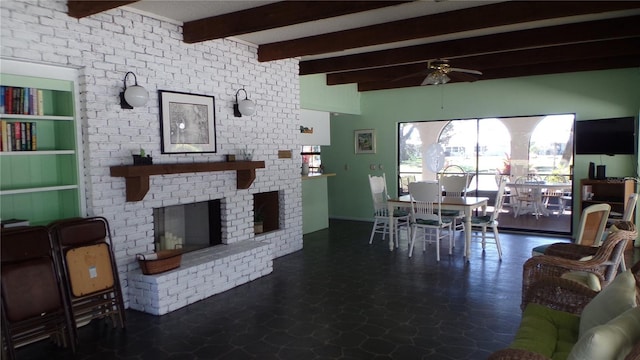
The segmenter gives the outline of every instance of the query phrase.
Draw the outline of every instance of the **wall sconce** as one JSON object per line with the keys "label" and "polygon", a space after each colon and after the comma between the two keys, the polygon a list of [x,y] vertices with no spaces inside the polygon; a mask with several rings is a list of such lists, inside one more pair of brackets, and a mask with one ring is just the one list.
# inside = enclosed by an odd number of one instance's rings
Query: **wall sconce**
{"label": "wall sconce", "polygon": [[[149,97],[147,90],[143,87],[138,85],[136,75],[132,72],[126,72],[124,79],[124,90],[120,94],[120,104],[122,109],[131,109],[142,106],[146,103]],[[129,74],[133,75],[135,83],[136,84],[127,88],[127,78]]]}
{"label": "wall sconce", "polygon": [[[233,106],[234,112],[234,117],[251,116],[255,111],[255,103],[249,99],[246,91],[243,87],[237,91],[236,96],[236,100]],[[238,95],[241,90],[245,93],[245,99],[238,102]]]}

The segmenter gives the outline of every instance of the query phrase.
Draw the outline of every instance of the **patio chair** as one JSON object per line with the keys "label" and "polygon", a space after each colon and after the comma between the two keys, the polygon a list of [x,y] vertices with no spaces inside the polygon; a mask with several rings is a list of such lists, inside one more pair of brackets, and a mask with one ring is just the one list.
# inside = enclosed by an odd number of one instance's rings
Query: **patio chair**
{"label": "patio chair", "polygon": [[[370,237],[369,244],[372,244],[375,233],[381,233],[383,241],[386,235],[389,231],[389,215],[387,201],[389,197],[387,191],[385,174],[383,172],[382,176],[374,176],[369,174],[369,183],[373,201],[374,213],[374,222]],[[401,227],[409,225],[409,213],[401,210],[396,210],[393,215],[394,217],[394,237],[396,249],[398,247],[399,241],[399,230]]]}
{"label": "patio chair", "polygon": [[531,175],[518,177],[512,187],[515,191],[514,208],[515,206],[514,217],[517,217],[522,214],[529,212],[533,213],[536,217],[538,219],[543,210],[542,195],[540,187],[536,186],[527,186],[538,184],[542,182],[541,178]]}
{"label": "patio chair", "polygon": [[449,236],[449,255],[452,254],[453,233],[452,228],[452,220],[443,218],[441,214],[440,205],[442,198],[441,184],[438,182],[417,182],[409,184],[409,190],[411,198],[411,238],[409,252],[409,258],[412,254],[418,232],[423,240],[423,251],[426,251],[426,242],[435,243],[436,251],[436,259],[440,262],[440,239]]}

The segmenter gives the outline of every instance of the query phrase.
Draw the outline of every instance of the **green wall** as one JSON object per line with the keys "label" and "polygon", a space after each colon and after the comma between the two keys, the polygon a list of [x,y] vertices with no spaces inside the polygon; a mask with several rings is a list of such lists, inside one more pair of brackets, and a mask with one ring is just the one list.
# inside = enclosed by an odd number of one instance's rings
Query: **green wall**
{"label": "green wall", "polygon": [[[553,114],[558,113],[575,113],[577,121],[601,118],[627,116],[637,116],[640,109],[640,68],[625,69],[483,81],[361,93],[359,97],[360,113],[331,115],[331,146],[322,147],[322,158],[326,171],[338,174],[329,185],[329,216],[337,218],[371,220],[371,199],[366,174],[386,173],[390,193],[395,195],[397,173],[396,166],[396,132],[398,122],[408,121]],[[574,171],[576,179],[587,177],[588,162],[607,165],[607,176],[637,176],[638,157],[618,155],[614,156],[576,156]],[[357,101],[356,96],[346,96],[343,88],[332,93],[333,87],[327,87],[318,75],[301,88],[301,99],[313,99],[315,108],[322,110],[322,101],[328,101],[325,110],[332,111],[337,106],[330,104],[337,96],[341,108],[355,109],[359,104],[348,105],[344,102]],[[357,129],[375,129],[377,134],[377,154],[354,154],[353,131]],[[377,170],[370,170],[370,165],[375,165]]]}
{"label": "green wall", "polygon": [[360,95],[357,91],[357,87],[355,84],[341,85],[337,85],[329,87],[326,86],[326,77],[323,73],[316,75],[300,76],[300,106],[304,109],[325,111],[337,113],[356,114],[360,114]]}

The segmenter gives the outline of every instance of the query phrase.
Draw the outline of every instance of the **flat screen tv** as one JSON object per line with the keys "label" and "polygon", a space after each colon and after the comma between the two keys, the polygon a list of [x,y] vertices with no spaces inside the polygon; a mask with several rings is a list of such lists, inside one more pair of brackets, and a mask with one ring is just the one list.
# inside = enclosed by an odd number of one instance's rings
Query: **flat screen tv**
{"label": "flat screen tv", "polygon": [[639,132],[634,117],[624,117],[620,118],[615,118],[581,121],[576,121],[574,134],[575,150],[575,154],[604,154],[608,155],[627,154],[635,154],[636,133]]}

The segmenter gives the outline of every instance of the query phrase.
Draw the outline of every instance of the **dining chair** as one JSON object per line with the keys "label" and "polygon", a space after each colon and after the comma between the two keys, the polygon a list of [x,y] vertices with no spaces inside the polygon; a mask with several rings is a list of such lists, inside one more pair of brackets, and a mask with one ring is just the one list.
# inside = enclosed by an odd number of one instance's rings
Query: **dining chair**
{"label": "dining chair", "polygon": [[48,338],[58,345],[71,348],[74,353],[76,341],[74,328],[68,309],[68,300],[65,296],[61,279],[57,269],[50,236],[46,226],[30,226],[3,229],[0,237],[1,281],[1,320],[3,349],[9,359],[15,359],[15,348],[36,341]]}
{"label": "dining chair", "polygon": [[[447,197],[466,197],[468,188],[470,181],[470,175],[461,167],[457,165],[449,165],[442,170],[438,175],[438,179],[442,187],[442,190]],[[464,212],[459,210],[452,210],[444,209],[440,211],[444,218],[452,220],[452,226],[453,230],[464,230],[464,225],[463,220],[465,216]],[[454,239],[453,247],[455,247],[455,237]]]}
{"label": "dining chair", "polygon": [[[493,239],[493,242],[496,246],[500,261],[502,258],[502,251],[499,238],[498,225],[498,218],[502,210],[504,202],[507,177],[502,177],[499,182],[493,211],[491,215],[479,216],[471,216],[471,230],[481,231],[480,241],[482,245],[483,253],[485,250],[488,236]],[[492,235],[487,235],[487,229],[492,228]],[[477,239],[472,232],[472,240]]]}
{"label": "dining chair", "polygon": [[[599,204],[594,204],[589,206],[584,209],[581,215],[580,222],[574,241],[575,244],[590,246],[599,246],[601,242],[604,233],[606,222],[608,218],[611,207],[609,204],[603,203]],[[533,248],[532,252],[532,256],[536,256],[544,254],[548,254],[549,249],[552,244],[547,244]]]}
{"label": "dining chair", "polygon": [[433,182],[415,182],[409,184],[409,190],[411,201],[411,237],[409,249],[409,258],[412,254],[418,232],[423,239],[423,251],[426,251],[426,242],[435,243],[436,251],[436,259],[440,262],[440,240],[449,235],[449,255],[452,254],[453,237],[452,220],[448,219],[442,217],[439,204],[442,200],[441,184],[437,181]]}
{"label": "dining chair", "polygon": [[539,177],[531,175],[518,177],[516,180],[513,187],[516,194],[514,207],[515,205],[514,217],[517,217],[522,214],[528,212],[532,212],[536,217],[537,220],[542,212],[542,196],[540,187],[532,185],[540,184],[542,181]]}
{"label": "dining chair", "polygon": [[[369,244],[372,244],[375,234],[378,233],[382,234],[383,241],[389,230],[389,215],[387,202],[389,198],[386,185],[386,177],[384,173],[380,176],[368,175],[371,194],[372,196],[374,212],[374,222],[370,236]],[[393,214],[394,218],[394,240],[396,248],[399,246],[399,230],[400,228],[409,226],[409,219],[410,215],[407,211],[396,209]]]}

